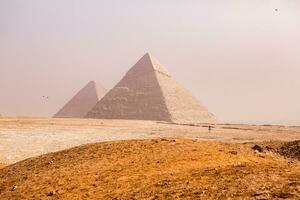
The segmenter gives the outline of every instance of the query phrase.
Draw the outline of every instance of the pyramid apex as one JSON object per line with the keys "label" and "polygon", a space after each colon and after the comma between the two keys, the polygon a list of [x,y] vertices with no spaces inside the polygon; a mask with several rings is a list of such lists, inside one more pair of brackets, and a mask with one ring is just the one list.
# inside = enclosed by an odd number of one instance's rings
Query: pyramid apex
{"label": "pyramid apex", "polygon": [[150,58],[152,57],[151,53],[147,52],[146,52],[144,56],[146,56]]}
{"label": "pyramid apex", "polygon": [[140,60],[145,60],[146,59],[151,61],[152,59],[152,57],[150,53],[148,52],[146,52]]}
{"label": "pyramid apex", "polygon": [[[147,66],[151,66],[151,68],[155,71],[160,72],[168,76],[169,76],[169,74],[168,70],[163,67],[157,59],[148,52],[147,51],[143,57],[142,57],[138,63],[140,62],[144,64],[140,65],[144,67]],[[149,64],[146,64],[147,63]]]}
{"label": "pyramid apex", "polygon": [[96,84],[96,81],[92,80],[90,80],[87,85],[95,84],[94,85]]}
{"label": "pyramid apex", "polygon": [[90,80],[85,86],[85,88],[93,87],[96,88],[101,85],[96,81],[94,80]]}
{"label": "pyramid apex", "polygon": [[148,57],[151,61],[152,60],[156,58],[149,52],[146,52],[144,56],[144,57]]}

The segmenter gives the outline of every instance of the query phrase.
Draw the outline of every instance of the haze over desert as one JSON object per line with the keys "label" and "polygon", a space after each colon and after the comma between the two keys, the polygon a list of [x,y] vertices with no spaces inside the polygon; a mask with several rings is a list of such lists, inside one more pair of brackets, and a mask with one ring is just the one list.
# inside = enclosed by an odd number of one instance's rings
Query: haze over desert
{"label": "haze over desert", "polygon": [[298,54],[300,50],[300,3],[296,0],[247,0],[160,1],[110,1],[106,0],[92,1],[62,0],[58,1],[2,0],[0,6],[0,200],[67,199],[153,200],[158,199],[236,199],[245,200],[300,199],[300,78],[300,60]]}

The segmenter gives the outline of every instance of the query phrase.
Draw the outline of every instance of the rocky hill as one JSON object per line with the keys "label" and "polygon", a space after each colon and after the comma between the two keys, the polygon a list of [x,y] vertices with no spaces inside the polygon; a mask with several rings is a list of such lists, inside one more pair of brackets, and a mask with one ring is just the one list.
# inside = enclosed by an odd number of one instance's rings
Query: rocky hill
{"label": "rocky hill", "polygon": [[267,151],[260,152],[252,149],[253,144],[242,144],[219,142],[210,142],[182,139],[153,139],[151,140],[139,140],[108,142],[85,145],[54,153],[44,155],[19,162],[0,170],[0,193],[1,199],[231,199],[278,199],[283,198],[300,199],[300,162],[296,159],[288,159],[274,153]]}

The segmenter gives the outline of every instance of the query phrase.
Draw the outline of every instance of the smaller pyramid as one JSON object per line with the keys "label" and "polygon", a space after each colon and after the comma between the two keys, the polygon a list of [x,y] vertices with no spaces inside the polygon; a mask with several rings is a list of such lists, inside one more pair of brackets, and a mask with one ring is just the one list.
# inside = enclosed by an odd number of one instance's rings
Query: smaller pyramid
{"label": "smaller pyramid", "polygon": [[57,118],[83,118],[96,104],[101,98],[105,95],[106,91],[102,86],[94,81],[91,81],[83,88],[67,103],[52,117]]}

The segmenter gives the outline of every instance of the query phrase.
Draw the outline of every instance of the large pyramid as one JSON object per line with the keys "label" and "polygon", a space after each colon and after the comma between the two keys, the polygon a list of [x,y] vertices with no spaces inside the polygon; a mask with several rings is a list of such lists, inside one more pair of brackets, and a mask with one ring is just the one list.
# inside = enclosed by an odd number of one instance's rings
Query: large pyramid
{"label": "large pyramid", "polygon": [[88,112],[92,109],[101,98],[105,95],[106,91],[102,86],[94,81],[90,81],[87,85],[78,92],[69,102],[54,115],[55,118],[81,118],[85,117]]}
{"label": "large pyramid", "polygon": [[178,123],[216,123],[216,119],[206,108],[202,106],[194,96],[174,79],[170,75],[166,69],[155,59],[151,55],[147,53],[132,67],[118,84],[105,95],[87,115],[88,118],[117,119],[132,119],[145,120],[164,121]]}

